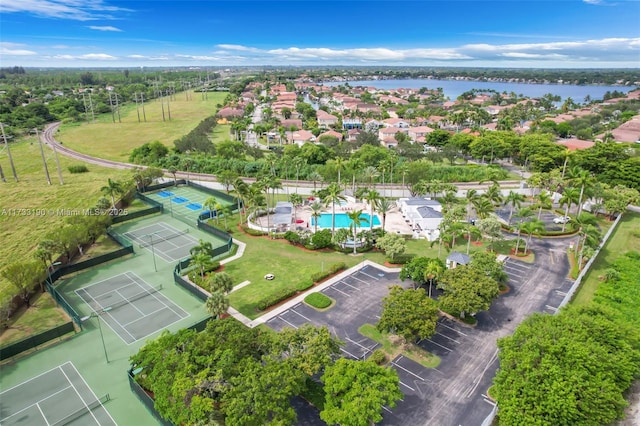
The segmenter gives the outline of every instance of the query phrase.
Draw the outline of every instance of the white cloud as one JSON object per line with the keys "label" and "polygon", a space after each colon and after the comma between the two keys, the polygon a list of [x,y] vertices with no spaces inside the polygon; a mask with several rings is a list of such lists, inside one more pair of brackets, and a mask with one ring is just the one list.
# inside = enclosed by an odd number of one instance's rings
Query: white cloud
{"label": "white cloud", "polygon": [[37,52],[31,50],[23,49],[24,44],[8,42],[0,42],[0,54],[10,56],[28,56],[37,55]]}
{"label": "white cloud", "polygon": [[99,31],[112,32],[122,32],[123,30],[113,26],[87,26],[87,28]]}
{"label": "white cloud", "polygon": [[114,56],[102,53],[90,53],[88,54],[81,55],[78,57],[82,59],[101,60],[113,60],[118,59]]}
{"label": "white cloud", "polygon": [[26,13],[46,18],[65,19],[82,21],[86,21],[102,19],[116,19],[114,13],[119,12],[130,12],[130,9],[107,5],[103,0],[3,0],[0,6],[1,13]]}

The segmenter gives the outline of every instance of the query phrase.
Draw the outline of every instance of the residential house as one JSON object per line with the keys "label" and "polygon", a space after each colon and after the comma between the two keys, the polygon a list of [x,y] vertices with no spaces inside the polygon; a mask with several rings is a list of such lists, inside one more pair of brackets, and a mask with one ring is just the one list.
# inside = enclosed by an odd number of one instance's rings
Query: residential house
{"label": "residential house", "polygon": [[338,117],[334,116],[335,115],[330,114],[323,110],[318,110],[316,114],[318,125],[321,128],[328,128],[333,125],[337,124],[338,120]]}
{"label": "residential house", "polygon": [[359,118],[343,118],[342,122],[342,126],[344,130],[359,129],[363,128],[362,127],[362,120]]}
{"label": "residential house", "polygon": [[296,144],[300,147],[306,143],[315,143],[316,139],[314,135],[310,132],[306,130],[299,130],[292,132],[286,132],[286,139],[289,144]]}
{"label": "residential house", "polygon": [[411,126],[410,125],[409,121],[399,118],[389,118],[382,121],[384,126],[387,127],[404,128],[408,128]]}
{"label": "residential house", "polygon": [[347,131],[347,141],[350,142],[356,142],[358,136],[361,132],[361,130],[356,128],[355,128]]}
{"label": "residential house", "polygon": [[320,134],[319,135],[317,139],[319,140],[324,136],[329,136],[337,138],[340,143],[343,139],[343,134],[339,132],[332,130],[330,130]]}
{"label": "residential house", "polygon": [[295,119],[289,118],[291,119],[287,119],[281,120],[280,125],[285,128],[283,129],[289,130],[293,127],[294,127],[299,130],[303,128],[303,124],[301,119]]}
{"label": "residential house", "polygon": [[442,206],[438,201],[427,198],[416,197],[410,198],[402,198],[397,201],[399,209],[405,220],[412,228],[414,232],[414,238],[425,238],[430,241],[436,241],[439,237],[439,226],[443,219],[442,210]]}
{"label": "residential house", "polygon": [[426,135],[434,131],[434,129],[430,127],[426,126],[419,126],[417,127],[410,127],[407,133],[410,139],[414,142],[421,143],[425,143],[426,139]]}
{"label": "residential house", "polygon": [[380,114],[381,112],[381,107],[375,104],[360,103],[356,103],[355,108],[357,110],[363,113],[367,113]]}

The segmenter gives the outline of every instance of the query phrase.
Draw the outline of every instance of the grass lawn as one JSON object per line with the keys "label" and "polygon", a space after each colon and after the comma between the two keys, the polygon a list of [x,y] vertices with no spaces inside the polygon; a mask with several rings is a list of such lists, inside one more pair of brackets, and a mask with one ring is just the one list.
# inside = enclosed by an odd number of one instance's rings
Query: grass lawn
{"label": "grass lawn", "polygon": [[619,257],[626,252],[631,251],[636,251],[640,252],[640,214],[626,211],[617,228],[613,233],[610,238],[597,257],[590,270],[586,275],[578,291],[571,302],[577,305],[585,305],[591,301],[600,281],[599,277],[603,275],[606,269]]}
{"label": "grass lawn", "polygon": [[48,293],[40,293],[33,297],[31,301],[32,305],[29,309],[21,308],[14,314],[12,322],[9,327],[0,336],[0,346],[6,345],[63,324],[70,320],[66,313],[61,309],[57,307],[55,302]]}
{"label": "grass lawn", "polygon": [[[137,147],[149,142],[158,141],[169,147],[173,147],[173,142],[193,129],[205,118],[216,113],[216,105],[222,103],[227,94],[222,92],[209,93],[207,101],[195,95],[189,102],[180,94],[176,94],[176,100],[170,102],[171,120],[162,121],[162,109],[160,100],[155,100],[145,103],[145,109],[147,120],[139,123],[135,105],[128,105],[121,109],[121,122],[113,123],[111,114],[104,114],[96,117],[96,123],[71,123],[62,125],[56,137],[60,141],[73,150],[102,158],[118,161],[127,161],[133,148]],[[165,104],[165,116],[168,116],[166,102]]]}
{"label": "grass lawn", "polygon": [[84,255],[74,260],[74,264],[97,256],[115,251],[122,247],[105,234],[103,234],[98,238],[94,244],[89,247],[89,249],[84,251]]}
{"label": "grass lawn", "polygon": [[[101,195],[100,188],[106,185],[107,178],[118,180],[130,179],[131,171],[104,168],[87,163],[88,173],[72,174],[67,171],[68,165],[84,164],[78,161],[59,156],[64,183],[60,186],[57,175],[55,161],[50,150],[46,149],[47,162],[52,182],[50,186],[46,183],[38,145],[33,137],[24,141],[11,144],[11,151],[17,171],[19,182],[14,182],[7,157],[3,154],[0,158],[0,163],[7,178],[7,183],[0,182],[0,256],[3,264],[28,259],[44,236],[65,222],[65,215],[71,210],[93,207]],[[0,295],[15,293],[8,283],[0,278]]]}
{"label": "grass lawn", "polygon": [[357,330],[363,335],[381,344],[383,349],[391,360],[396,358],[400,354],[428,368],[435,368],[439,365],[441,360],[439,357],[424,350],[418,346],[412,343],[401,345],[394,344],[387,333],[381,333],[373,324],[364,324]]}
{"label": "grass lawn", "polygon": [[211,135],[211,139],[214,144],[224,141],[231,140],[229,131],[230,133],[231,126],[228,124],[218,124],[213,130]]}

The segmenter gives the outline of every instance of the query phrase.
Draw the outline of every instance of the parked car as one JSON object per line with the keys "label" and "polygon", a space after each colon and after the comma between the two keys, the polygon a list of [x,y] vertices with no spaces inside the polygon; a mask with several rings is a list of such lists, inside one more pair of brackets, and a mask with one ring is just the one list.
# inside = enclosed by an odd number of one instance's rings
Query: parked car
{"label": "parked car", "polygon": [[553,219],[553,222],[556,224],[564,224],[570,221],[572,219],[568,216],[558,216]]}

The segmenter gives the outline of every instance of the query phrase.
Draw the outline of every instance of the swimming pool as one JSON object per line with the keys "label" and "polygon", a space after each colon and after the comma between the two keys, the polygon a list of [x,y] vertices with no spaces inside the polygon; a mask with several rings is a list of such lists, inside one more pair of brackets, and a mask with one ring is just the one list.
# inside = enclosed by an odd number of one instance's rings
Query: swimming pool
{"label": "swimming pool", "polygon": [[[346,213],[335,213],[335,228],[349,228],[352,222]],[[322,213],[318,220],[318,228],[332,228],[332,213]],[[367,212],[360,215],[361,220],[366,218],[367,222],[362,222],[360,226],[362,228],[366,228],[370,227],[370,221],[369,223],[370,216]],[[382,225],[377,215],[373,215],[373,226],[377,226]],[[312,226],[315,226],[315,218],[312,218],[311,223]]]}

